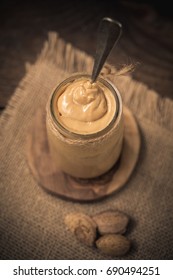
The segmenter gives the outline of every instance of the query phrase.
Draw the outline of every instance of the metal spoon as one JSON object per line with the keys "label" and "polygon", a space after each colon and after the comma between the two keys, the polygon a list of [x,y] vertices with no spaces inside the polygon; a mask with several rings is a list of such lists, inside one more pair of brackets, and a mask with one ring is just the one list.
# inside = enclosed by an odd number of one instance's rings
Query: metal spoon
{"label": "metal spoon", "polygon": [[91,82],[93,83],[97,78],[107,58],[115,44],[117,43],[121,35],[122,31],[122,27],[121,23],[110,18],[106,17],[101,20],[98,31],[98,35],[97,42],[95,58],[94,65],[91,77]]}

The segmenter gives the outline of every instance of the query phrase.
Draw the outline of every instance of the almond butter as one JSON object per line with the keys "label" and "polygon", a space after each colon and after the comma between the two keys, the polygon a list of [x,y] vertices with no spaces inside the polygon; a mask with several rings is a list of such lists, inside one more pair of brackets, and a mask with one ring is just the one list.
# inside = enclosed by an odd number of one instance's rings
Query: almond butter
{"label": "almond butter", "polygon": [[100,251],[101,252],[107,255],[109,255],[113,257],[119,257],[124,255],[129,251],[131,243],[126,237],[120,234],[108,234],[101,236],[96,242],[96,246]]}
{"label": "almond butter", "polygon": [[71,213],[65,217],[65,223],[71,232],[74,233],[74,234],[79,241],[87,245],[88,246],[94,246],[94,243],[96,239],[96,225],[95,223],[90,216],[87,215],[82,213]]}
{"label": "almond butter", "polygon": [[97,225],[99,233],[102,235],[110,233],[116,233],[114,234],[121,233],[121,234],[125,233],[129,221],[129,217],[125,214],[119,211],[115,210],[109,210],[97,214],[92,217],[95,222]]}

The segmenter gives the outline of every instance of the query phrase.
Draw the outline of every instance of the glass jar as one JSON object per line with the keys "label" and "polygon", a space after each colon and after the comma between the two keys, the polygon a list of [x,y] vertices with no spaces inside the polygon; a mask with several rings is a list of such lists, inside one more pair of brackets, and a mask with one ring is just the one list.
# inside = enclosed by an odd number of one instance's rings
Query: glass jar
{"label": "glass jar", "polygon": [[77,79],[82,78],[90,79],[89,75],[82,73],[78,73],[71,76],[58,85],[50,97],[47,104],[46,111],[47,111],[46,118],[46,124],[49,147],[52,159],[57,169],[62,171],[72,176],[80,178],[93,178],[103,174],[106,172],[116,163],[120,156],[122,148],[124,127],[123,120],[122,101],[120,93],[114,85],[109,81],[100,77],[97,80],[107,88],[109,89],[115,100],[116,108],[112,119],[107,126],[97,132],[85,134],[75,132],[62,125],[56,116],[54,106],[55,99],[57,99],[62,93],[62,89],[67,85]]}

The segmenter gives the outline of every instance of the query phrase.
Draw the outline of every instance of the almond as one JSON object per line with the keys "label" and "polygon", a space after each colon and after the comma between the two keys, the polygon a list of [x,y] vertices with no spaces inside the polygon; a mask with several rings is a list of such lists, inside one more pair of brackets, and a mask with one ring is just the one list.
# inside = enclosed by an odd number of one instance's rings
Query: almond
{"label": "almond", "polygon": [[121,233],[121,234],[125,233],[129,221],[129,217],[125,214],[119,211],[115,210],[109,210],[97,214],[92,217],[95,222],[97,225],[99,233],[102,235],[110,233],[116,233],[114,234]]}
{"label": "almond", "polygon": [[100,251],[101,252],[107,255],[109,255],[113,257],[117,257],[125,255],[129,250],[130,248],[131,242],[124,236],[120,234],[108,234],[101,236],[96,242],[96,246]]}
{"label": "almond", "polygon": [[94,246],[94,243],[96,239],[96,225],[95,223],[90,216],[87,215],[82,213],[71,213],[65,217],[65,223],[71,232],[74,233],[74,234],[79,241],[87,245],[88,246]]}

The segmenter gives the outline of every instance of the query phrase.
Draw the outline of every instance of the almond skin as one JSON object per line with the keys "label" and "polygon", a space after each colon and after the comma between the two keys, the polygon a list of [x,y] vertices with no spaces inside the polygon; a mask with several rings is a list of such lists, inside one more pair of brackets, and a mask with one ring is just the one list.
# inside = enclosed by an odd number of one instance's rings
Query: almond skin
{"label": "almond skin", "polygon": [[98,228],[98,232],[102,235],[112,233],[116,234],[120,233],[122,234],[126,232],[127,226],[129,222],[129,217],[125,214],[122,212],[115,210],[109,210],[97,214],[92,217],[95,222],[96,223]]}
{"label": "almond skin", "polygon": [[75,235],[78,240],[88,246],[94,246],[94,245],[96,238],[96,227],[97,227],[95,223],[90,216],[87,215],[82,213],[71,213],[65,217],[65,223],[71,232]]}
{"label": "almond skin", "polygon": [[104,254],[109,255],[113,257],[118,257],[123,256],[129,251],[131,244],[130,240],[129,240],[124,236],[120,234],[108,234],[101,236],[96,242],[96,247]]}

